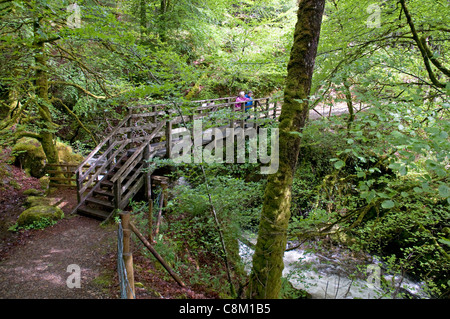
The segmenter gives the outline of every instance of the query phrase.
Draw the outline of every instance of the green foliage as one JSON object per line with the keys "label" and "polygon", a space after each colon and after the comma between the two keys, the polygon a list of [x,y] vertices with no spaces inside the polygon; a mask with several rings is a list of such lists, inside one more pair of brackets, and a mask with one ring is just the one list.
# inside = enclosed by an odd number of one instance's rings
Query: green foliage
{"label": "green foliage", "polygon": [[[259,219],[260,202],[262,194],[261,184],[250,182],[246,184],[243,180],[232,178],[228,176],[219,176],[209,180],[209,190],[213,204],[221,224],[230,241],[235,240],[240,232],[241,228],[254,230],[257,226]],[[181,219],[177,228],[182,232],[188,242],[189,246],[199,253],[207,253],[215,252],[220,253],[221,250],[219,245],[218,234],[215,229],[216,225],[211,214],[208,198],[208,191],[205,184],[200,184],[194,188],[186,186],[179,186],[174,189],[174,198],[169,204],[169,209],[180,214]],[[236,206],[236,199],[239,200],[240,205]],[[197,234],[197,236],[192,236],[192,233]],[[186,229],[190,232],[184,233]]]}
{"label": "green foliage", "polygon": [[[293,220],[289,228],[301,236],[314,236],[337,231],[348,235],[335,238],[347,238],[345,243],[357,250],[361,249],[386,257],[393,256],[401,267],[397,269],[426,282],[435,296],[445,296],[449,270],[449,248],[444,240],[449,219],[448,185],[449,181],[448,166],[449,143],[448,136],[448,117],[443,114],[437,117],[430,115],[429,110],[422,105],[396,103],[371,108],[358,116],[349,129],[345,129],[345,118],[334,118],[329,122],[313,123],[301,134],[308,140],[317,141],[318,147],[304,157],[293,185]],[[316,152],[330,162],[322,172],[314,170]],[[324,143],[317,128],[324,124],[331,133],[327,132],[328,144]]]}
{"label": "green foliage", "polygon": [[12,226],[7,230],[10,231],[14,231],[12,232],[23,230],[39,229],[43,229],[56,224],[58,222],[52,218],[43,217],[38,220],[33,221],[29,224],[21,226],[17,223]]}

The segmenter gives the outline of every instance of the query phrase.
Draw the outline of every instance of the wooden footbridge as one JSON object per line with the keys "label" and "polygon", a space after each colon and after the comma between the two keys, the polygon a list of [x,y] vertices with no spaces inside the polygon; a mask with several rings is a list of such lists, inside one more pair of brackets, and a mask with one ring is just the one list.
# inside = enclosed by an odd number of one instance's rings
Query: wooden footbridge
{"label": "wooden footbridge", "polygon": [[[74,212],[105,220],[116,210],[123,210],[128,206],[130,201],[138,192],[143,190],[147,199],[151,198],[151,177],[153,172],[150,163],[153,157],[172,158],[172,150],[175,144],[179,142],[180,132],[192,129],[194,120],[202,120],[204,127],[231,128],[244,128],[250,126],[257,127],[260,122],[268,122],[273,121],[282,113],[278,103],[267,98],[253,99],[253,107],[249,112],[245,112],[244,107],[240,107],[241,102],[235,102],[236,96],[216,99],[195,101],[182,104],[175,103],[133,106],[128,108],[128,113],[112,131],[85,159],[75,170],[78,202]],[[211,142],[203,139],[202,145]]]}

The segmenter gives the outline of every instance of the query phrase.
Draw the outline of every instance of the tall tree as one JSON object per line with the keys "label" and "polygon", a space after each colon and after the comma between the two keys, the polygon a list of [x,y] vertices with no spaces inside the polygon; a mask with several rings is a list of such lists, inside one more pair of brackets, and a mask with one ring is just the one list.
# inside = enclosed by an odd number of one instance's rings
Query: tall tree
{"label": "tall tree", "polygon": [[256,247],[253,259],[253,266],[250,278],[248,295],[251,299],[267,298],[271,299],[278,298],[281,287],[281,277],[284,266],[283,257],[287,240],[287,231],[290,214],[291,188],[300,148],[300,139],[298,135],[291,133],[301,131],[308,116],[309,106],[308,100],[310,92],[313,72],[317,50],[323,13],[326,0],[300,0],[297,14],[298,20],[295,27],[293,44],[287,69],[288,73],[284,93],[284,103],[279,121],[279,168],[277,172],[269,176],[265,191]]}

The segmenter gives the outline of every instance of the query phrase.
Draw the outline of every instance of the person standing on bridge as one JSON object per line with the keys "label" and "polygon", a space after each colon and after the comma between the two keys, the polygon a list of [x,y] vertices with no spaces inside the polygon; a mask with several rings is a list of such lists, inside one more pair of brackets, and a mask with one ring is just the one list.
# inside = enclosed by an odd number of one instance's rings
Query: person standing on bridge
{"label": "person standing on bridge", "polygon": [[[249,100],[246,96],[245,98],[245,91],[240,91],[238,97],[236,98],[236,102],[245,102]],[[235,106],[235,110],[239,110],[243,108],[241,107],[244,107],[244,103],[236,103]]]}
{"label": "person standing on bridge", "polygon": [[245,109],[246,113],[249,109],[251,109],[253,105],[253,100],[252,95],[253,97],[253,92],[250,90],[245,96],[248,100],[245,104]]}

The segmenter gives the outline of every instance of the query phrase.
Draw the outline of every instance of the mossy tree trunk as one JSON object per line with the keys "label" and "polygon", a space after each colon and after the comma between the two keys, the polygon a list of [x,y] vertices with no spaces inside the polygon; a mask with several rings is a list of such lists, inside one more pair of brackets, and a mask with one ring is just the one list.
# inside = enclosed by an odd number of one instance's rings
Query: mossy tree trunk
{"label": "mossy tree trunk", "polygon": [[146,39],[145,40],[147,33],[147,21],[148,23],[147,16],[147,1],[145,0],[140,0],[140,5],[139,9],[140,9],[139,15],[140,15],[139,19],[140,25],[140,37],[141,41],[145,41]]}
{"label": "mossy tree trunk", "polygon": [[293,179],[300,148],[300,138],[296,135],[290,133],[294,131],[300,132],[305,124],[309,111],[308,100],[317,50],[325,0],[303,0],[299,1],[298,18],[294,34],[294,41],[288,65],[288,72],[284,94],[284,102],[279,120],[279,170],[268,177],[268,182],[265,190],[264,199],[255,252],[253,256],[253,265],[248,288],[248,297],[255,299],[265,298],[270,299],[279,298],[282,272],[284,266],[283,259],[287,238],[287,231],[290,214],[291,191]]}
{"label": "mossy tree trunk", "polygon": [[48,81],[46,57],[45,46],[45,39],[39,37],[41,25],[43,19],[40,17],[36,19],[34,26],[34,38],[35,60],[35,65],[36,69],[35,76],[38,113],[40,118],[40,126],[39,139],[49,164],[59,164],[59,158],[55,142],[54,141],[54,131],[55,125],[54,125],[49,107],[48,86]]}
{"label": "mossy tree trunk", "polygon": [[170,2],[170,0],[161,0],[160,2],[159,15],[159,26],[158,24],[159,31],[158,29],[159,36],[161,41],[164,42],[167,40],[166,31],[166,25],[168,21],[167,14],[169,8]]}

